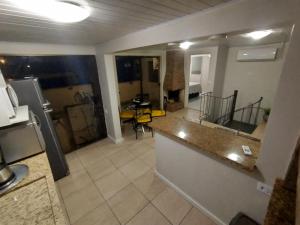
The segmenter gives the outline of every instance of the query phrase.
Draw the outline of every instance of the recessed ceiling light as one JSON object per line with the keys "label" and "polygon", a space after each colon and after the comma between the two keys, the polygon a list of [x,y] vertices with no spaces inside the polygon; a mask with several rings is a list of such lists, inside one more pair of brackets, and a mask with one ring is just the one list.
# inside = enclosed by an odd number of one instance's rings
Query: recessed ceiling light
{"label": "recessed ceiling light", "polygon": [[258,40],[263,38],[271,34],[272,32],[272,30],[263,30],[259,31],[256,31],[248,33],[243,36],[248,37],[249,37],[255,40]]}
{"label": "recessed ceiling light", "polygon": [[25,0],[27,1],[21,0],[8,0],[20,8],[33,13],[50,19],[56,22],[67,23],[72,23],[81,21],[87,18],[90,14],[90,9],[86,6],[84,6],[74,1],[69,1],[47,0]]}
{"label": "recessed ceiling light", "polygon": [[179,46],[181,48],[185,50],[190,48],[189,47],[194,43],[187,41],[183,42],[181,42]]}

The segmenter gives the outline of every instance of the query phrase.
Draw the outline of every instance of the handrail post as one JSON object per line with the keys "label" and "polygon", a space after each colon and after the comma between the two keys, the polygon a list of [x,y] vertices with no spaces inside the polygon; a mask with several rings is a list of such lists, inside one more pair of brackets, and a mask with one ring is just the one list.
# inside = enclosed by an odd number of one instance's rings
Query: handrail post
{"label": "handrail post", "polygon": [[234,115],[236,103],[238,92],[238,90],[234,90],[233,99],[231,107],[230,117],[230,121],[232,121],[234,117]]}
{"label": "handrail post", "polygon": [[257,110],[254,121],[254,125],[257,125],[258,115],[260,111],[259,112],[261,105],[261,103],[263,99],[263,97],[260,97],[260,101],[259,99]]}

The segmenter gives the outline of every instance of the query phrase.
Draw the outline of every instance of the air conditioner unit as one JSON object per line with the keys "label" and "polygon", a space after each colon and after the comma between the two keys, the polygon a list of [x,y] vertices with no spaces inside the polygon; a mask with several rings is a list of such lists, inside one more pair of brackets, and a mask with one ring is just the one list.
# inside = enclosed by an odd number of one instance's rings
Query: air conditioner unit
{"label": "air conditioner unit", "polygon": [[277,51],[279,49],[272,47],[265,47],[267,48],[243,49],[239,50],[237,56],[237,61],[267,61],[274,60],[276,59]]}

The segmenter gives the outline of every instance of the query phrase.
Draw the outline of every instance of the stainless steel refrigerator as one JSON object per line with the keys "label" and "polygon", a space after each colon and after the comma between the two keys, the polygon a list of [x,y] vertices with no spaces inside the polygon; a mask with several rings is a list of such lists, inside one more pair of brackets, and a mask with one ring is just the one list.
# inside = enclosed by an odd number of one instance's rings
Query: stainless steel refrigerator
{"label": "stainless steel refrigerator", "polygon": [[45,141],[46,147],[46,151],[52,172],[55,180],[57,180],[69,174],[69,169],[59,141],[55,130],[53,124],[50,114],[52,112],[51,105],[44,97],[37,78],[31,77],[20,80],[16,80],[10,81],[11,86],[13,87],[18,97],[19,103],[21,105],[28,105],[33,112],[37,115],[40,121],[41,132],[42,132]]}

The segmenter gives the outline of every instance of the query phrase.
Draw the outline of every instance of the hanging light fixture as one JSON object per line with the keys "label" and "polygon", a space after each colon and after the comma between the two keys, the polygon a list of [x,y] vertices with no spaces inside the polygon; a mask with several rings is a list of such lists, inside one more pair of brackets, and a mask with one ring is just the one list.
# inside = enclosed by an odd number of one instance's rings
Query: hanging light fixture
{"label": "hanging light fixture", "polygon": [[80,4],[78,1],[68,1],[48,0],[8,0],[19,8],[33,13],[40,16],[47,18],[56,22],[67,23],[73,23],[82,21],[86,19],[90,14],[90,10],[88,6]]}

